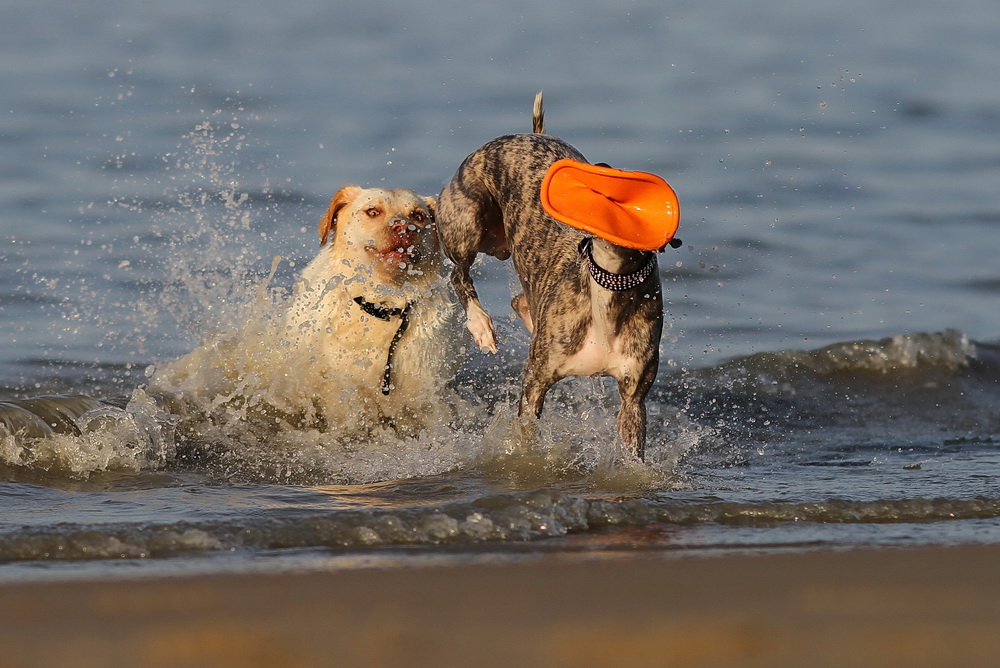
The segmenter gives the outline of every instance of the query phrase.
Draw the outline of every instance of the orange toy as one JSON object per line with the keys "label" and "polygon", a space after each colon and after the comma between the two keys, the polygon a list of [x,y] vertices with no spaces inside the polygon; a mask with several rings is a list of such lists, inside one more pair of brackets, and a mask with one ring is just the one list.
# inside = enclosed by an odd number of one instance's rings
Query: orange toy
{"label": "orange toy", "polygon": [[662,178],[650,173],[619,170],[604,166],[564,159],[556,162],[548,169],[541,186],[541,202],[546,212],[556,220],[600,237],[615,244],[641,250],[661,250],[672,239],[678,227],[680,214],[678,199],[672,188]]}

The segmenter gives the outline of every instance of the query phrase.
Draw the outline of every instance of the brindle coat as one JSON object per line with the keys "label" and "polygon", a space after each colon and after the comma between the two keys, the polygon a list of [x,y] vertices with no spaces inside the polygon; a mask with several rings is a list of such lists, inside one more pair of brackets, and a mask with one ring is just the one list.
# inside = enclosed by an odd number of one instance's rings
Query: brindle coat
{"label": "brindle coat", "polygon": [[[532,335],[524,371],[519,413],[525,426],[540,415],[547,389],[566,376],[609,375],[617,380],[621,404],[616,423],[620,442],[640,460],[644,455],[646,432],[645,398],[656,376],[663,317],[660,278],[655,268],[636,289],[614,292],[599,286],[591,277],[579,246],[590,235],[558,222],[546,214],[540,202],[540,185],[549,166],[563,158],[586,161],[576,149],[558,138],[542,134],[540,105],[536,103],[535,133],[504,136],[494,139],[467,157],[438,198],[437,225],[444,252],[456,264],[450,279],[468,318],[467,326],[476,343],[485,351],[497,352],[492,320],[480,303],[469,270],[479,252],[502,259],[512,258],[523,292],[511,302]],[[592,258],[602,268],[620,274],[632,273],[650,261],[650,252],[628,249],[594,237]]]}

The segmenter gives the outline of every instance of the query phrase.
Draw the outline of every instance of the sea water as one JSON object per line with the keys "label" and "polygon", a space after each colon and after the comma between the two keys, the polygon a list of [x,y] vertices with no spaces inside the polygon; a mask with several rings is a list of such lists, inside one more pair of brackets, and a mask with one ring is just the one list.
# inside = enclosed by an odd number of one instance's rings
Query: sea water
{"label": "sea water", "polygon": [[[1000,541],[1000,262],[1000,177],[999,8],[977,0],[946,7],[923,2],[606,3],[402,4],[261,3],[82,4],[47,0],[3,7],[0,108],[0,580],[371,566],[524,558],[548,554],[591,558]],[[528,453],[511,447],[511,430],[527,336],[507,307],[516,279],[506,263],[482,261],[476,282],[500,329],[500,355],[471,352],[451,386],[464,419],[435,425],[413,437],[378,431],[360,439],[329,432],[198,425],[155,391],[157,370],[170,360],[278,313],[299,269],[319,250],[314,226],[341,185],[405,187],[435,195],[467,154],[496,135],[530,130],[531,99],[545,89],[548,131],[575,144],[590,160],[661,174],[680,195],[684,246],[659,257],[666,316],[659,377],[648,399],[649,437],[646,464],[625,464],[614,452],[614,381],[570,378],[551,390],[536,445]]]}

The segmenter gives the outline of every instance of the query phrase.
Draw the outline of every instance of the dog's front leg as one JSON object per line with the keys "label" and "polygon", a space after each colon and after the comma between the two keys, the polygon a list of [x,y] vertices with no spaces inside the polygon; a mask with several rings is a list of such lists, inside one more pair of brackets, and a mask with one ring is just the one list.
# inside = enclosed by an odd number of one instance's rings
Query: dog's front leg
{"label": "dog's front leg", "polygon": [[522,384],[522,390],[518,410],[519,420],[522,434],[527,438],[533,438],[535,424],[543,409],[545,396],[549,388],[558,380],[549,365],[549,358],[546,353],[545,346],[539,343],[539,337],[535,336],[531,340],[528,357],[524,369]]}
{"label": "dog's front leg", "polygon": [[640,460],[644,460],[646,435],[646,410],[643,402],[632,399],[627,400],[623,399],[617,418],[617,428],[620,441],[629,452]]}
{"label": "dog's front leg", "polygon": [[483,351],[493,353],[498,353],[494,326],[492,319],[482,306],[472,280],[470,272],[471,261],[466,264],[457,262],[451,276],[451,282],[460,303],[465,311],[467,319],[466,325],[476,345]]}
{"label": "dog's front leg", "polygon": [[641,461],[644,461],[646,437],[646,417],[645,397],[652,384],[652,379],[641,377],[637,379],[631,376],[625,376],[617,380],[620,399],[620,406],[617,418],[617,429],[620,442],[626,450]]}

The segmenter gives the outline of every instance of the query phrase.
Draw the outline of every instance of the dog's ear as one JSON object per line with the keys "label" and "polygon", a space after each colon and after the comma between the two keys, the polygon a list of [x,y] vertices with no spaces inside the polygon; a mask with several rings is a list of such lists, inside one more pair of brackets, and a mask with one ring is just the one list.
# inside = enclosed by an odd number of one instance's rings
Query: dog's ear
{"label": "dog's ear", "polygon": [[345,186],[333,197],[325,214],[321,219],[319,223],[318,229],[321,242],[321,247],[327,243],[330,233],[335,230],[338,215],[343,208],[355,200],[361,189],[357,186]]}
{"label": "dog's ear", "polygon": [[430,196],[425,196],[423,200],[431,215],[432,219],[436,216],[436,211],[437,201],[436,197]]}

